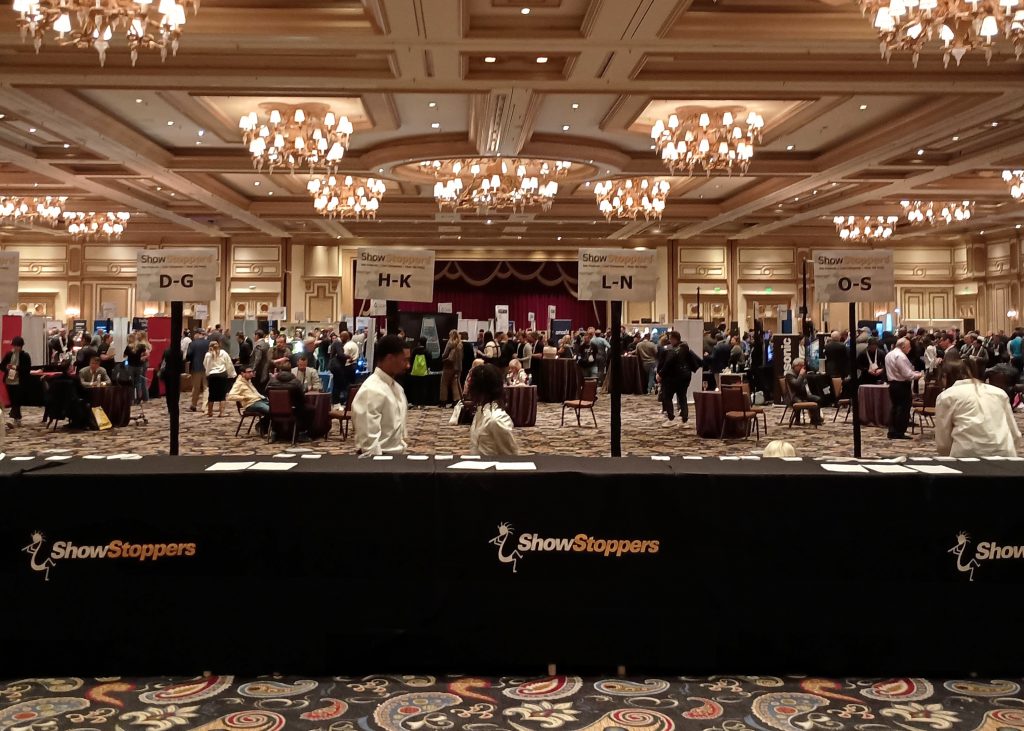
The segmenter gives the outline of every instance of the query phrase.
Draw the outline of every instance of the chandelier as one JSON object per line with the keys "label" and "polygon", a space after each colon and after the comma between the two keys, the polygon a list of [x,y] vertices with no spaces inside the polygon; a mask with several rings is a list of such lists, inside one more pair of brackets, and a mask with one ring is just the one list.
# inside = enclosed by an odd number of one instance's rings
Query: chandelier
{"label": "chandelier", "polygon": [[966,201],[942,203],[937,205],[932,202],[924,203],[920,201],[902,200],[901,204],[909,222],[914,225],[922,224],[937,225],[941,223],[950,224],[969,220],[973,216],[974,202]]}
{"label": "chandelier", "polygon": [[186,22],[186,10],[197,13],[201,0],[48,0],[14,0],[12,9],[20,15],[17,21],[24,42],[31,35],[37,54],[48,34],[56,34],[56,40],[63,45],[71,45],[77,48],[94,48],[98,53],[101,67],[105,64],[106,54],[115,32],[123,32],[128,42],[132,65],[136,63],[140,49],[159,49],[162,60],[166,60],[168,48],[176,55],[182,28]]}
{"label": "chandelier", "polygon": [[365,217],[374,219],[381,200],[386,190],[384,181],[376,178],[355,178],[348,176],[341,178],[332,175],[326,178],[312,178],[307,185],[307,189],[313,198],[314,207],[319,213],[332,219],[350,217],[358,219]]}
{"label": "chandelier", "polygon": [[[241,117],[239,125],[256,169],[261,170],[267,165],[271,174],[276,167],[286,166],[293,170],[307,165],[312,172],[336,173],[338,165],[349,146],[353,126],[347,116],[338,117],[324,104],[311,104],[304,107],[271,108],[266,122],[261,122],[259,113],[253,112]],[[265,110],[269,105],[261,105]]]}
{"label": "chandelier", "polygon": [[852,216],[836,216],[833,220],[840,238],[844,241],[868,241],[880,239],[888,239],[894,232],[898,220],[898,216],[864,216],[860,217]]}
{"label": "chandelier", "polygon": [[595,194],[600,212],[610,221],[613,217],[636,220],[641,214],[646,220],[660,219],[665,208],[666,199],[671,187],[667,180],[653,181],[646,178],[598,182],[595,187]]}
{"label": "chandelier", "polygon": [[120,212],[65,212],[63,216],[65,224],[69,233],[73,238],[81,240],[95,239],[102,235],[108,239],[121,237],[131,216],[128,212]]}
{"label": "chandelier", "polygon": [[1010,187],[1010,195],[1019,202],[1024,203],[1024,169],[1016,170],[1004,170],[1002,174],[1002,178]]}
{"label": "chandelier", "polygon": [[21,221],[32,222],[37,220],[52,226],[56,226],[63,213],[63,207],[67,200],[65,196],[55,197],[51,196],[26,198],[16,197],[0,196],[0,222],[7,223],[13,223]]}
{"label": "chandelier", "polygon": [[755,143],[761,143],[764,121],[760,114],[749,112],[744,125],[738,123],[732,111],[724,111],[719,118],[716,111],[714,123],[709,112],[696,113],[681,120],[677,114],[670,115],[667,121],[658,120],[651,129],[651,137],[663,162],[674,173],[685,171],[690,176],[698,167],[710,176],[713,171],[726,171],[731,175],[736,168],[745,174],[753,156]]}
{"label": "chandelier", "polygon": [[527,207],[538,206],[548,211],[559,188],[556,179],[566,176],[572,162],[528,159],[483,159],[425,160],[419,164],[420,170],[435,176],[434,196],[441,210],[454,210],[470,208],[523,210]]}
{"label": "chandelier", "polygon": [[925,45],[933,41],[941,45],[944,66],[948,66],[951,57],[959,64],[969,50],[984,48],[986,60],[991,61],[994,43],[1001,36],[1013,44],[1018,60],[1024,52],[1024,0],[858,0],[863,14],[871,15],[873,24],[880,37],[882,57],[888,61],[894,51],[911,51],[915,68]]}

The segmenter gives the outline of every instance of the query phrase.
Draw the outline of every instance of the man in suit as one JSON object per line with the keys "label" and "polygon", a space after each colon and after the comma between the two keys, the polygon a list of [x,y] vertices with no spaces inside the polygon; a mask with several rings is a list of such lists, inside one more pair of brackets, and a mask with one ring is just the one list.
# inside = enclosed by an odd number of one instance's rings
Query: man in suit
{"label": "man in suit", "polygon": [[186,365],[190,370],[192,378],[192,392],[190,410],[194,412],[197,411],[197,406],[201,406],[202,397],[206,389],[207,381],[204,363],[205,357],[209,350],[209,341],[201,329],[196,331],[194,338],[188,347],[186,355]]}
{"label": "man in suit", "polygon": [[302,385],[305,392],[315,391],[316,392],[322,390],[322,382],[316,369],[309,366],[309,356],[304,353],[299,356],[296,369],[294,373],[297,379]]}
{"label": "man in suit", "polygon": [[87,388],[109,386],[111,381],[105,368],[100,366],[100,360],[99,356],[94,356],[90,358],[89,367],[79,370],[79,379],[82,386]]}
{"label": "man in suit", "polygon": [[[791,369],[785,376],[793,402],[812,402],[820,405],[821,397],[810,392],[807,382],[806,365],[804,359],[798,358],[792,361]],[[819,405],[810,412],[812,423],[818,425],[823,423]]]}

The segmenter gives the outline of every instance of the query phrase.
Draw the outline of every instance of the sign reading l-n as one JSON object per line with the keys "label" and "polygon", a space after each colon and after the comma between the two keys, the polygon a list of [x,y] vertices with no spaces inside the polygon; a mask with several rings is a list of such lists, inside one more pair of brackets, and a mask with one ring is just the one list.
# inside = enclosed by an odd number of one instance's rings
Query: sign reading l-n
{"label": "sign reading l-n", "polygon": [[433,302],[434,252],[415,249],[375,249],[359,248],[358,253],[355,281],[355,297],[362,299],[374,299],[416,302]]}
{"label": "sign reading l-n", "polygon": [[885,302],[895,299],[893,272],[893,255],[891,250],[824,250],[813,252],[815,297],[818,302]]}
{"label": "sign reading l-n", "polygon": [[176,248],[139,250],[137,258],[137,288],[136,299],[161,302],[172,301],[210,301],[216,297],[217,253],[210,249],[195,249]]}
{"label": "sign reading l-n", "polygon": [[617,249],[581,249],[579,255],[579,300],[630,301],[650,301],[655,300],[658,280],[657,253],[653,250]]}

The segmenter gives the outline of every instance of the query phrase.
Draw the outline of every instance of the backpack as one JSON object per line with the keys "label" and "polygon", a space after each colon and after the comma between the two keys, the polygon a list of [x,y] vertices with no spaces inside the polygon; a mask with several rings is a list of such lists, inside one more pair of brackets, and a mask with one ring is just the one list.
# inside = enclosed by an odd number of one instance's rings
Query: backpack
{"label": "backpack", "polygon": [[414,359],[411,374],[413,376],[424,376],[428,375],[427,361],[425,354],[417,354]]}

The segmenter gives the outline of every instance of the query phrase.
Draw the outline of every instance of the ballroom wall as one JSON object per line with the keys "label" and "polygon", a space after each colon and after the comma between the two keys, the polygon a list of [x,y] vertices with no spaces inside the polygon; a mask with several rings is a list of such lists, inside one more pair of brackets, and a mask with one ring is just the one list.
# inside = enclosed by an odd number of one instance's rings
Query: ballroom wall
{"label": "ballroom wall", "polygon": [[[696,314],[698,286],[704,317],[750,324],[754,314],[770,318],[780,303],[796,311],[800,303],[802,261],[818,246],[722,240],[672,241],[657,248],[664,274],[655,301],[626,304],[624,311],[626,321],[673,319]],[[1022,271],[1022,242],[1018,232],[1011,237],[953,242],[911,239],[893,244],[898,299],[893,302],[864,303],[858,310],[858,318],[872,318],[875,312],[899,306],[905,318],[921,319],[959,317],[974,318],[981,329],[1010,330],[1017,324],[1006,316],[1007,311],[1024,309],[1021,299]],[[265,312],[272,306],[286,304],[292,317],[301,313],[314,320],[338,320],[354,300],[350,275],[357,248],[351,244],[305,244],[300,241],[235,238],[200,245],[215,252],[221,265],[216,297],[210,305],[210,324]],[[21,252],[20,301],[30,309],[39,308],[60,320],[76,308],[86,320],[100,316],[102,303],[114,303],[118,315],[135,316],[167,311],[167,303],[138,301],[135,296],[135,264],[138,247],[129,243],[21,243],[6,241],[1,248]],[[846,305],[828,306],[814,303],[813,276],[809,277],[810,318],[833,327],[846,327],[848,316]],[[509,253],[517,261],[572,261],[577,256],[574,249],[524,248]],[[500,261],[495,249],[477,247],[470,249],[438,249],[438,259]],[[186,303],[187,313],[197,303]],[[168,244],[148,248],[174,248]]]}

